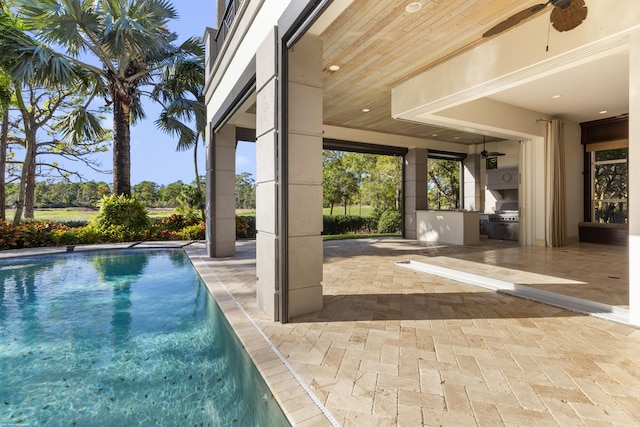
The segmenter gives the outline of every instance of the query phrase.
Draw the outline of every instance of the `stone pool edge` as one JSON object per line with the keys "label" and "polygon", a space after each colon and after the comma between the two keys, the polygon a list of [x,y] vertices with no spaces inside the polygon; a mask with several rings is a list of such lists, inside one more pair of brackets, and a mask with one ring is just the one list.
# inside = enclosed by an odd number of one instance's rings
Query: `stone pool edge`
{"label": "stone pool edge", "polygon": [[196,244],[183,248],[210,292],[217,302],[231,327],[240,341],[286,416],[293,426],[339,426],[339,424],[299,376],[242,306],[232,293],[218,277],[209,264],[214,259],[207,257],[205,245]]}

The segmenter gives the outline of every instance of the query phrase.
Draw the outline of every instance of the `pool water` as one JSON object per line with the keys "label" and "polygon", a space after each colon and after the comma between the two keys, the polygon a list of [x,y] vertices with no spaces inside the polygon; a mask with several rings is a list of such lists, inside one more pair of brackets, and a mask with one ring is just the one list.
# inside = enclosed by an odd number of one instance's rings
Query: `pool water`
{"label": "pool water", "polygon": [[179,250],[119,250],[5,260],[0,262],[0,425],[39,425],[118,426],[141,425],[186,426],[281,426],[289,424],[254,366],[229,328],[219,308],[204,286],[184,252]]}

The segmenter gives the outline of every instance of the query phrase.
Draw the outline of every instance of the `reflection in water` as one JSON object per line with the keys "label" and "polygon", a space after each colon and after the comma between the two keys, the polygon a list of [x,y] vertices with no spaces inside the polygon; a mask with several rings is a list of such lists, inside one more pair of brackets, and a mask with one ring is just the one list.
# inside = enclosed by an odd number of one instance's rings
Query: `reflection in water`
{"label": "reflection in water", "polygon": [[113,311],[111,324],[113,333],[114,344],[118,349],[129,341],[131,334],[132,315],[131,310],[132,305],[131,298],[131,287],[142,275],[149,261],[147,253],[139,252],[124,253],[123,255],[109,255],[101,257],[94,257],[93,264],[99,274],[100,283],[113,287]]}
{"label": "reflection in water", "polygon": [[34,316],[37,310],[37,306],[38,284],[35,279],[36,275],[49,276],[57,263],[53,260],[38,259],[39,262],[14,260],[5,261],[0,264],[0,323],[4,321],[9,311],[9,305],[22,312],[23,318],[30,318]]}

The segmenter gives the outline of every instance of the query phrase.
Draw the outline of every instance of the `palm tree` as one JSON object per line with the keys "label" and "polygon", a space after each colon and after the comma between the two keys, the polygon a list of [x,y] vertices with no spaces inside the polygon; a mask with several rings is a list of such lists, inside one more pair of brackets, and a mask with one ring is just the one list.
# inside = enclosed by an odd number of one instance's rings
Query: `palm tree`
{"label": "palm tree", "polygon": [[[164,68],[179,60],[192,55],[193,41],[189,40],[180,46],[174,45],[177,35],[166,28],[169,20],[177,18],[177,12],[167,0],[14,0],[13,3],[27,30],[31,31],[42,44],[26,43],[21,39],[13,41],[20,44],[19,54],[10,70],[14,76],[24,80],[38,76],[43,77],[43,67],[49,71],[48,77],[61,81],[66,73],[70,79],[79,77],[93,90],[93,96],[102,96],[113,109],[113,194],[131,194],[130,173],[130,125],[145,115],[140,101],[145,87],[153,86]],[[81,112],[77,118],[78,123],[87,117]],[[71,70],[79,70],[79,74],[72,75]]]}
{"label": "palm tree", "polygon": [[[47,110],[36,120],[35,108],[32,102],[25,102],[22,93],[23,87],[30,95],[29,100],[34,101],[33,85],[42,85],[54,92],[64,92],[86,95],[89,85],[84,71],[77,65],[58,55],[54,55],[26,33],[24,21],[13,14],[7,6],[3,4],[0,19],[0,75],[5,76],[8,81],[2,85],[1,103],[10,101],[17,106],[22,116],[23,122],[25,157],[23,163],[15,215],[13,223],[17,225],[21,219],[25,205],[31,203],[27,210],[32,215],[34,193],[37,146],[36,134],[38,129],[55,116],[55,111],[59,105],[54,102],[45,102],[46,108],[40,111]],[[88,109],[89,100],[86,105],[82,105],[63,118],[68,126],[59,132],[69,138],[73,144],[80,140],[102,139],[106,133],[101,126],[98,118]],[[4,175],[6,164],[8,114],[5,107],[3,115],[3,123],[0,136],[0,167],[2,174],[3,190],[0,197],[4,208],[5,195],[4,190]],[[2,220],[6,214],[3,208]],[[27,59],[31,51],[31,61]]]}
{"label": "palm tree", "polygon": [[[205,78],[204,47],[200,39],[190,39],[194,47],[193,53],[198,55],[178,61],[174,67],[166,67],[161,82],[153,91],[152,96],[163,105],[163,110],[155,123],[158,128],[167,133],[178,138],[177,151],[184,151],[193,148],[194,152],[194,164],[196,188],[201,201],[203,196],[198,170],[197,151],[200,138],[204,139],[206,124],[206,109],[203,92]],[[204,204],[201,202],[201,209],[204,218]]]}

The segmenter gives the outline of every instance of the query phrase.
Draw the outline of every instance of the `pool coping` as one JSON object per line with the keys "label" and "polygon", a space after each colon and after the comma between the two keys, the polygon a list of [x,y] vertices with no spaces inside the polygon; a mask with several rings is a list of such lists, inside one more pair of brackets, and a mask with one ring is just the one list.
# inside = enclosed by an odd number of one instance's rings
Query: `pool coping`
{"label": "pool coping", "polygon": [[297,426],[336,426],[340,425],[288,362],[237,299],[209,264],[212,260],[206,253],[205,245],[197,244],[183,248],[187,254],[206,285],[209,291],[216,300],[224,315],[233,330],[271,391],[273,396],[292,425]]}
{"label": "pool coping", "polygon": [[138,241],[134,242],[31,248],[0,251],[0,260],[25,257],[105,250],[130,249],[183,249],[189,258],[210,293],[215,299],[230,326],[238,338],[272,393],[273,396],[292,425],[297,426],[339,426],[339,424],[261,329],[229,289],[218,277],[209,264],[212,260],[206,253],[206,248],[203,241]]}

